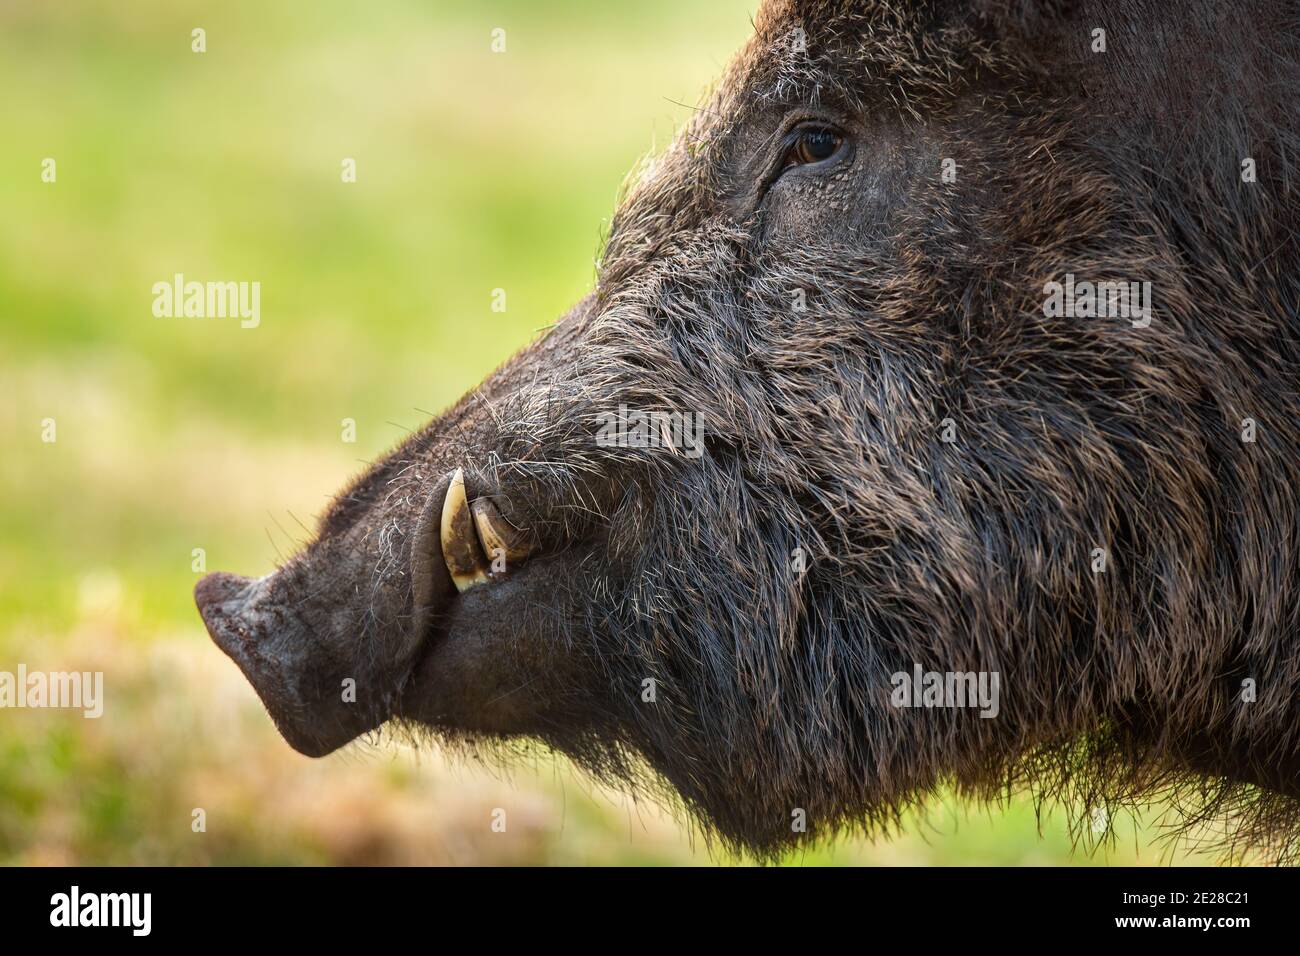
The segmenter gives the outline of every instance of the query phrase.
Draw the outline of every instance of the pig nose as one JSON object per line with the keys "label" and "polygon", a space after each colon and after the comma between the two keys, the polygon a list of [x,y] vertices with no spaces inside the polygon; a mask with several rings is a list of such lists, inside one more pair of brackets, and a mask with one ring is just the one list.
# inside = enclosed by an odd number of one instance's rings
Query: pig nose
{"label": "pig nose", "polygon": [[241,576],[223,572],[207,574],[197,583],[194,594],[196,603],[205,626],[214,642],[226,653],[240,659],[241,653],[260,633],[255,616],[249,614],[251,601],[256,592],[256,582]]}
{"label": "pig nose", "polygon": [[214,572],[205,576],[197,583],[194,593],[197,606],[206,619],[209,610],[218,608],[245,595],[253,582],[248,578],[224,572]]}

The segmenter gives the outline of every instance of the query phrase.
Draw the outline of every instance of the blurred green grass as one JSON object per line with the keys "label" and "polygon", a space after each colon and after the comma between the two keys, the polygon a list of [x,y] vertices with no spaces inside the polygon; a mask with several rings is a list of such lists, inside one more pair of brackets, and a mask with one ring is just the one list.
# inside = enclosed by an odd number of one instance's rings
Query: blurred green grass
{"label": "blurred green grass", "polygon": [[[0,863],[729,863],[667,812],[579,781],[562,760],[542,754],[507,773],[392,746],[355,748],[320,763],[300,758],[282,744],[237,671],[207,643],[191,603],[191,549],[205,548],[207,566],[260,575],[295,548],[332,490],[437,410],[457,398],[589,289],[602,233],[628,170],[671,134],[749,31],[753,0],[668,0],[650,6],[588,2],[248,2],[79,2],[0,6],[0,113],[6,133],[0,180],[0,669],[104,669],[106,716],[88,721],[57,711],[0,711]],[[1149,845],[1150,829],[1094,854],[1072,851],[1064,819],[1016,798],[1006,808],[969,811],[948,800],[892,841],[847,840],[791,856],[789,863],[1081,863],[1183,860]],[[154,319],[151,285],[174,275],[262,282],[262,326],[243,331],[236,320]],[[489,831],[492,807],[509,808],[508,834]],[[492,28],[507,29],[507,54],[489,52]],[[357,159],[358,182],[340,183],[342,158]],[[190,52],[191,28],[206,29],[208,53]],[[42,158],[56,158],[58,183],[41,183]],[[343,418],[357,421],[356,444],[339,440]],[[489,310],[494,288],[508,291],[508,311]],[[56,419],[58,442],[39,440],[44,418]],[[194,807],[206,810],[207,832],[190,830]]]}

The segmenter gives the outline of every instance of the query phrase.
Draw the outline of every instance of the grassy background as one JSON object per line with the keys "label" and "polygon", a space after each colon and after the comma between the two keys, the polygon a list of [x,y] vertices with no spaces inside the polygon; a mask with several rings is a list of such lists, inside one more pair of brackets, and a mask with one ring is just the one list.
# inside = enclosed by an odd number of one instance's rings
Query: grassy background
{"label": "grassy background", "polygon": [[[205,548],[208,567],[261,575],[299,542],[333,489],[475,383],[589,288],[600,237],[627,169],[671,135],[747,33],[754,0],[666,0],[653,4],[470,0],[288,3],[283,0],[78,2],[0,5],[0,361],[0,670],[104,670],[107,704],[99,721],[59,711],[0,710],[0,863],[727,863],[664,809],[591,787],[558,758],[542,757],[507,774],[425,753],[358,745],[320,762],[298,756],[282,743],[237,669],[208,643],[192,605],[191,549]],[[1119,845],[1073,854],[1064,820],[1018,799],[989,811],[943,803],[893,841],[848,840],[791,857],[790,863],[1083,863],[1182,860],[1147,845],[1152,832],[1121,821]],[[262,282],[262,322],[153,318],[151,285],[179,271],[194,279]],[[342,158],[357,159],[358,183],[340,183]],[[507,53],[489,52],[492,28],[507,29]],[[492,808],[508,809],[507,833],[490,832]],[[206,28],[208,52],[191,53],[190,30]],[[508,311],[489,310],[492,289],[507,289]],[[356,444],[341,441],[341,419],[356,419]],[[44,157],[57,160],[57,183],[40,180]],[[40,441],[44,418],[56,419],[57,442]],[[191,831],[193,809],[206,811],[207,832]]]}

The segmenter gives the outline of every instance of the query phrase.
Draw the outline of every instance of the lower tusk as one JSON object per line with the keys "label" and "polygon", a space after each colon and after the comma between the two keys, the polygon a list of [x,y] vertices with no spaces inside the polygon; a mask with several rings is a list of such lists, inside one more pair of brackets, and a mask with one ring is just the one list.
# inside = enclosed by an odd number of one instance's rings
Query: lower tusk
{"label": "lower tusk", "polygon": [[480,498],[473,503],[471,509],[480,544],[491,564],[491,574],[502,573],[517,562],[521,562],[529,556],[530,551],[527,534],[509,523],[501,513],[498,507],[488,498]]}

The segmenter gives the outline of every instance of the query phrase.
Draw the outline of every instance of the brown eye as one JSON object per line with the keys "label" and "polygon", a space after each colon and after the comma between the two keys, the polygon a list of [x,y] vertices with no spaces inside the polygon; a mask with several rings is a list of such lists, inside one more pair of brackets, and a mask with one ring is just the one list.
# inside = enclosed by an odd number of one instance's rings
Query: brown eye
{"label": "brown eye", "polygon": [[826,161],[834,156],[843,144],[843,136],[834,129],[827,127],[809,127],[797,131],[786,155],[785,166],[808,165]]}

